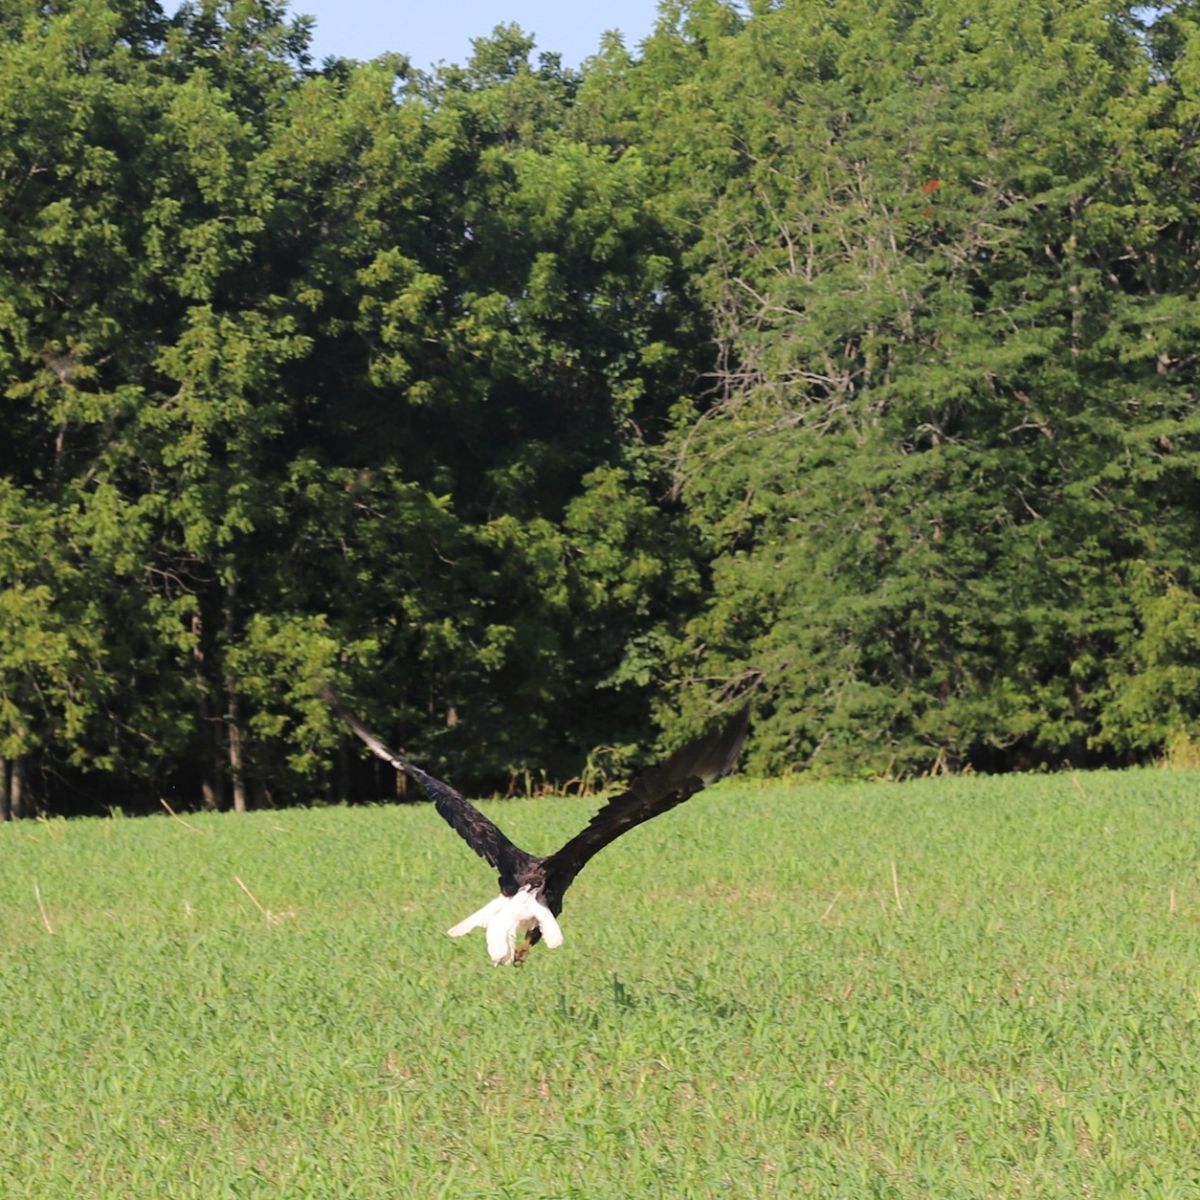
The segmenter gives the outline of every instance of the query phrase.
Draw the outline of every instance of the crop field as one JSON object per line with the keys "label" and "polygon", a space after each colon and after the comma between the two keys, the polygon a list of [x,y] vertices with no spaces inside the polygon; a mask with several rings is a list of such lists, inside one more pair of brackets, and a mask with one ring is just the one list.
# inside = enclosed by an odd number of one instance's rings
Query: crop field
{"label": "crop field", "polygon": [[[425,805],[8,825],[0,829],[0,1197],[34,1197],[539,1198],[876,1197],[1197,1197],[1200,1184],[1200,775],[1147,771],[924,781],[901,785],[791,785],[730,780],[614,844],[588,866],[566,898],[562,949],[535,948],[525,968],[493,968],[478,933],[456,942],[443,931],[494,894],[494,876]],[[596,802],[571,798],[483,804],[518,843],[546,853],[581,825]]]}

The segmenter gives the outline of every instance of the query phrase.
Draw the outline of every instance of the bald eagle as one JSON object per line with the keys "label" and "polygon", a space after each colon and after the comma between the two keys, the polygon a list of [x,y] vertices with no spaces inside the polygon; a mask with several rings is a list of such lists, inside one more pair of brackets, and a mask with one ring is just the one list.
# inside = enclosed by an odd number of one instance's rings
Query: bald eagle
{"label": "bald eagle", "polygon": [[[379,738],[339,705],[338,714],[373,753],[417,783],[439,813],[478,855],[499,871],[500,895],[447,931],[450,937],[459,937],[483,927],[489,956],[496,966],[523,963],[531,946],[542,940],[550,949],[562,945],[563,935],[557,920],[566,890],[592,856],[625,832],[678,805],[734,769],[749,726],[749,705],[739,710],[712,733],[689,742],[657,766],[643,772],[596,813],[586,827],[552,855],[540,858],[515,846],[498,827],[455,790],[388,748]],[[526,934],[526,941],[517,946],[517,933]]]}

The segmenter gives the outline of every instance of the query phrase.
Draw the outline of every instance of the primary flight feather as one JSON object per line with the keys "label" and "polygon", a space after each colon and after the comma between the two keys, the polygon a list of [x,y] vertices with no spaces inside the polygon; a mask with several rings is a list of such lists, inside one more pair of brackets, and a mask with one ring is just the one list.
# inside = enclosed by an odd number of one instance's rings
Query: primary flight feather
{"label": "primary flight feather", "polygon": [[[586,863],[598,852],[627,831],[680,804],[734,769],[748,730],[749,705],[737,711],[715,731],[686,744],[660,764],[635,777],[625,791],[611,799],[593,816],[588,825],[553,854],[543,858],[522,850],[457,791],[394,752],[339,704],[339,715],[372,752],[418,784],[440,814],[472,849],[498,870],[501,895],[448,931],[451,936],[461,936],[477,928],[485,928],[488,951],[496,966],[521,962],[531,946],[541,939],[552,949],[563,942],[557,918],[562,910],[563,894]],[[519,932],[527,933],[527,942],[519,948],[515,941]]]}

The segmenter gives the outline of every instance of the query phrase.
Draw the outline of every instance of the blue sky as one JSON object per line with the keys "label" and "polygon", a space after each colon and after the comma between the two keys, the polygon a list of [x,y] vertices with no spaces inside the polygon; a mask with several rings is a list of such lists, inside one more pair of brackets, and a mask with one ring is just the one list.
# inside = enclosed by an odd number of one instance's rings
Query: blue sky
{"label": "blue sky", "polygon": [[619,29],[632,49],[650,33],[657,13],[657,0],[611,0],[595,5],[569,0],[294,0],[288,0],[291,13],[311,15],[317,20],[312,50],[316,62],[329,55],[366,59],[387,51],[406,52],[417,67],[427,67],[441,60],[460,64],[469,57],[471,38],[488,35],[498,23],[515,22],[538,40],[536,50],[561,52],[565,65],[576,66],[597,49],[604,30]]}

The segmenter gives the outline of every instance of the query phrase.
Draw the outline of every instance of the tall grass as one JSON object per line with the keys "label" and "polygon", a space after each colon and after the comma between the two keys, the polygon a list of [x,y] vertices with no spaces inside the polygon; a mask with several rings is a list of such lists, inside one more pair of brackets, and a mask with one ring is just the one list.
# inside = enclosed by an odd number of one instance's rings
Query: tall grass
{"label": "tall grass", "polygon": [[[666,1198],[711,1197],[1193,1197],[1200,1194],[1200,819],[1196,773],[1147,772],[795,787],[728,782],[621,840],[589,865],[567,897],[562,950],[536,949],[524,969],[493,969],[478,936],[459,943],[442,931],[495,893],[491,873],[426,806],[12,825],[0,829],[0,1197],[27,1197]],[[534,851],[551,850],[589,816],[593,801],[515,800],[490,807],[513,838]]]}

